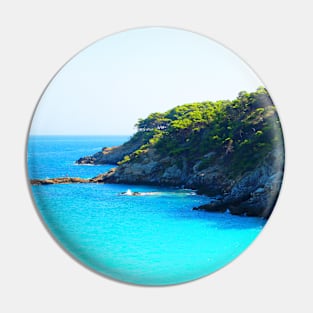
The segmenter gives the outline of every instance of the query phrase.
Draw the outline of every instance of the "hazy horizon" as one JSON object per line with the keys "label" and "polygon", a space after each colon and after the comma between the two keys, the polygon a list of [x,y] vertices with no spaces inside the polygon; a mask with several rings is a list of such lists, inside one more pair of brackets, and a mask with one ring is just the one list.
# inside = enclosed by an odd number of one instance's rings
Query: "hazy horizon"
{"label": "hazy horizon", "polygon": [[247,64],[231,51],[211,39],[195,33],[171,28],[153,27],[136,29],[118,33],[99,40],[80,52],[64,65],[49,84],[37,105],[30,129],[30,135],[98,136],[111,135],[119,135],[130,136],[136,131],[134,126],[138,119],[147,117],[152,112],[164,112],[178,105],[197,102],[235,99],[240,91],[245,90],[249,92],[254,91],[263,84]]}

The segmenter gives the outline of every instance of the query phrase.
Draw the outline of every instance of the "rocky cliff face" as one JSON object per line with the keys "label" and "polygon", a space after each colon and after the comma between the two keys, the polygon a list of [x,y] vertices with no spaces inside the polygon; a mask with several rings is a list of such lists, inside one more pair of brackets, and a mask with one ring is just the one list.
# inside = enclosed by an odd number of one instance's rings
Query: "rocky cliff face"
{"label": "rocky cliff face", "polygon": [[245,173],[241,177],[237,177],[233,182],[231,187],[228,193],[212,202],[194,209],[210,211],[218,211],[223,212],[228,210],[233,214],[240,215],[269,217],[277,200],[283,177],[283,159],[284,157],[281,151],[276,151],[269,154],[262,164],[258,166],[252,171]]}
{"label": "rocky cliff face", "polygon": [[[212,194],[223,193],[229,184],[227,178],[218,165],[204,170],[198,170],[197,164],[191,168],[187,165],[187,161],[183,158],[175,158],[167,156],[163,157],[154,149],[149,149],[143,153],[134,161],[122,164],[107,173],[98,176],[103,182],[116,183],[141,184],[176,186],[183,186],[187,188],[201,189],[206,194],[210,193]],[[202,187],[207,186],[206,189]]]}

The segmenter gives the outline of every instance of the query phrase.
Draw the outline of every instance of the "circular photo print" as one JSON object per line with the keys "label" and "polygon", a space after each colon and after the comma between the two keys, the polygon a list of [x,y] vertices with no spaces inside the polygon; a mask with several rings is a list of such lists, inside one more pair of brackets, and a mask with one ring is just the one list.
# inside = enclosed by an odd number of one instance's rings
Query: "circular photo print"
{"label": "circular photo print", "polygon": [[280,190],[284,167],[284,147],[282,131],[276,109],[266,88],[253,71],[235,54],[218,43],[200,35],[183,30],[158,27],[150,27],[121,32],[99,40],[77,54],[61,68],[46,88],[37,106],[30,128],[27,147],[28,178],[33,199],[43,223],[62,248],[88,268],[107,277],[127,283],[156,286],[183,283],[211,274],[231,262],[249,246],[262,230],[271,215]]}

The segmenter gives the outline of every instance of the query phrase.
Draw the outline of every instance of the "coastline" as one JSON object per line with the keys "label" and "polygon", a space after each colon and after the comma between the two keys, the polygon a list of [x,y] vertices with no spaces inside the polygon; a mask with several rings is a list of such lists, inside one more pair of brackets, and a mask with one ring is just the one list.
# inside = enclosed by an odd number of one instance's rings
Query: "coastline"
{"label": "coastline", "polygon": [[163,113],[156,112],[150,114],[146,119],[139,119],[136,125],[138,131],[123,143],[117,145],[112,143],[93,154],[78,157],[75,163],[83,165],[103,165],[108,167],[100,174],[96,173],[92,178],[74,177],[63,172],[60,177],[45,179],[31,179],[31,184],[41,185],[75,183],[103,183],[183,187],[197,190],[197,193],[216,198],[215,202],[193,208],[197,210],[202,210],[214,212],[224,212],[228,210],[235,215],[269,217],[274,207],[281,187],[284,171],[284,144],[282,132],[277,112],[267,91],[264,87],[260,87],[254,92],[248,93],[244,91],[239,92],[238,97],[232,101],[224,100],[213,102],[208,101],[177,106]]}

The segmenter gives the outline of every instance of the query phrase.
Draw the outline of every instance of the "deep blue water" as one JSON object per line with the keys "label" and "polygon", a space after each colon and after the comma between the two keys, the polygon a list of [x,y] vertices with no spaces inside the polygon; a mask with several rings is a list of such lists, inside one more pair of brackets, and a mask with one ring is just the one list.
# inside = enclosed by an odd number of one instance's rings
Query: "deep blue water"
{"label": "deep blue water", "polygon": [[[207,197],[197,195],[190,190],[144,186],[104,184],[65,184],[60,185],[32,186],[33,196],[39,212],[50,231],[60,244],[81,262],[96,271],[113,278],[132,283],[148,285],[159,285],[174,284],[189,281],[209,274],[219,269],[233,260],[251,243],[263,228],[265,221],[259,218],[240,217],[227,214],[193,211],[192,208],[210,201]],[[108,136],[97,137],[63,136],[31,136],[28,143],[28,169],[30,178],[61,177],[59,176],[93,177],[109,169],[112,165],[95,166],[75,165],[74,161],[82,156],[93,154],[105,146],[114,146],[126,141],[128,137]],[[119,194],[129,189],[146,193],[141,196],[128,196]]]}

